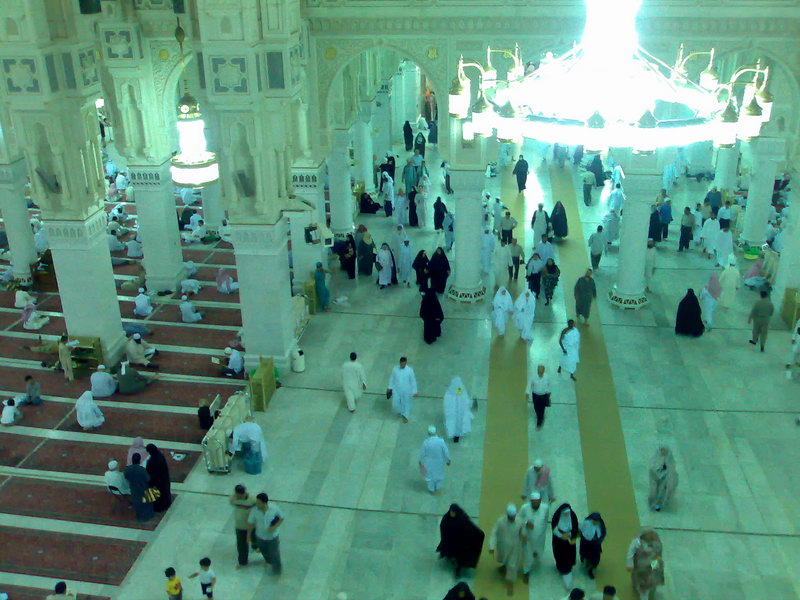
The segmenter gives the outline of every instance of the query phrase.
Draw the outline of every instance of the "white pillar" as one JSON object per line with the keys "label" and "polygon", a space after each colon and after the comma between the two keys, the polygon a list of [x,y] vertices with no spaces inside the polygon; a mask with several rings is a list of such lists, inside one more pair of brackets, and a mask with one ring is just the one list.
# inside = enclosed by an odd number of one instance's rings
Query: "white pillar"
{"label": "white pillar", "polygon": [[338,237],[345,237],[347,233],[351,233],[354,227],[353,214],[354,208],[351,184],[350,168],[348,152],[349,139],[348,130],[340,129],[333,132],[333,143],[330,155],[327,160],[331,218],[330,227],[333,233]]}
{"label": "white pillar", "polygon": [[713,143],[709,141],[705,142],[696,142],[688,147],[687,157],[689,172],[691,174],[696,174],[702,172],[707,172],[712,171],[714,167],[713,162]]}
{"label": "white pillar", "polygon": [[751,246],[759,247],[766,242],[766,226],[768,221],[775,177],[778,171],[778,163],[784,159],[784,140],[780,138],[761,137],[751,142],[752,164],[747,203],[744,218],[744,224],[741,238]]}
{"label": "white pillar", "polygon": [[373,149],[370,125],[370,102],[362,102],[362,110],[352,127],[354,152],[355,158],[355,176],[356,182],[363,182],[365,191],[372,194],[375,190],[374,179],[374,164]]}
{"label": "white pillar", "polygon": [[402,137],[402,128],[407,118],[405,112],[403,73],[401,69],[392,77],[391,90],[391,110],[394,134],[392,138]]}
{"label": "white pillar", "polygon": [[448,288],[447,294],[449,298],[462,302],[478,302],[486,296],[486,288],[481,279],[481,272],[480,261],[482,208],[479,194],[473,193],[455,194],[448,202],[455,202],[454,248],[455,252],[454,271],[452,282]]}
{"label": "white pillar", "polygon": [[313,223],[316,223],[315,210],[313,206],[307,203],[297,201],[298,207],[283,211],[288,218],[289,224],[291,245],[292,289],[293,293],[302,293],[304,285],[309,279],[316,267],[316,262],[326,262],[327,250],[322,243],[308,244],[305,239],[305,228]]}
{"label": "white pillar", "polygon": [[62,306],[68,333],[72,336],[98,337],[101,341],[105,360],[113,364],[121,355],[125,339],[106,234],[107,219],[105,211],[99,210],[86,220],[47,220],[45,225],[54,262]]}
{"label": "white pillar", "polygon": [[217,182],[205,187],[201,190],[201,194],[203,211],[203,218],[208,231],[217,233],[225,216],[225,211],[221,196],[221,184]]}
{"label": "white pillar", "polygon": [[25,160],[21,158],[11,164],[0,164],[0,205],[11,256],[11,266],[14,279],[22,283],[31,283],[32,279],[30,265],[36,261],[37,255],[35,248],[28,210],[24,193],[27,176]]}
{"label": "white pillar", "polygon": [[413,63],[406,60],[401,66],[403,85],[404,108],[405,120],[409,120],[413,126],[416,122],[420,112],[419,107],[420,83],[419,68]]}
{"label": "white pillar", "polygon": [[311,154],[309,134],[308,123],[308,107],[302,100],[298,100],[294,111],[296,132],[298,147],[297,152],[304,158],[309,158]]}
{"label": "white pillar", "polygon": [[[371,123],[373,134],[373,152],[382,158],[386,153],[391,151],[392,146],[391,95],[388,84],[383,84],[376,95]],[[397,130],[398,135],[401,130]]]}
{"label": "white pillar", "polygon": [[[647,304],[648,299],[645,293],[645,251],[647,244],[651,206],[656,195],[662,184],[662,167],[656,155],[640,155],[632,154],[629,165],[623,165],[626,174],[625,185],[625,200],[621,227],[618,269],[616,283],[609,292],[609,301],[618,307],[637,309]],[[670,160],[667,156],[662,160]]]}
{"label": "white pillar", "polygon": [[739,156],[738,144],[731,148],[721,148],[717,149],[714,184],[724,196],[726,200],[732,200],[732,194],[735,190],[737,186],[737,176]]}
{"label": "white pillar", "polygon": [[279,368],[287,368],[290,353],[296,344],[294,328],[287,248],[287,222],[282,218],[274,225],[252,224],[231,224],[238,278],[240,283],[239,295],[243,326],[243,339],[246,350],[245,361],[247,369],[257,367],[259,356],[272,357]]}
{"label": "white pillar", "polygon": [[774,303],[778,304],[783,302],[785,290],[789,288],[800,288],[800,211],[793,208],[790,212],[788,220],[784,227],[784,241],[777,272],[775,278],[772,299]]}
{"label": "white pillar", "polygon": [[313,206],[314,211],[312,223],[326,224],[325,197],[324,183],[327,166],[325,161],[301,161],[291,167],[291,182],[296,195],[303,201]]}
{"label": "white pillar", "polygon": [[184,270],[174,195],[173,191],[174,187],[169,170],[170,161],[157,165],[139,165],[129,164],[128,173],[134,193],[140,237],[143,247],[147,287],[152,292],[175,290],[183,276]]}

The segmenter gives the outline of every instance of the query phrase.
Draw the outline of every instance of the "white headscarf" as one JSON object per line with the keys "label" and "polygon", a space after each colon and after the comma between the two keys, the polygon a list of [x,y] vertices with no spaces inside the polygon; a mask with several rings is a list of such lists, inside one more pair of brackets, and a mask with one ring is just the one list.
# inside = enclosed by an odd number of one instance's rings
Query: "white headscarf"
{"label": "white headscarf", "polygon": [[557,527],[558,530],[564,533],[572,533],[572,513],[571,508],[567,507],[561,511]]}
{"label": "white headscarf", "polygon": [[580,530],[583,538],[587,540],[592,540],[596,538],[599,538],[602,532],[600,525],[588,517],[580,524]]}
{"label": "white headscarf", "polygon": [[511,296],[507,289],[502,285],[498,290],[493,300],[492,305],[494,309],[500,309],[508,311],[512,311],[514,306]]}
{"label": "white headscarf", "polygon": [[445,399],[451,397],[454,399],[460,399],[465,398],[468,402],[471,400],[467,390],[466,389],[461,378],[457,376],[453,377],[449,386],[445,394]]}

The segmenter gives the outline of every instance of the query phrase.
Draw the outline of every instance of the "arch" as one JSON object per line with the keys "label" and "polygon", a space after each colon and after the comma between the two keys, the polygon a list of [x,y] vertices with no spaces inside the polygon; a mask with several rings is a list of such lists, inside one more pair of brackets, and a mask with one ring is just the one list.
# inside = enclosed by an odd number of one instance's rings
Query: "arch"
{"label": "arch", "polygon": [[171,146],[177,147],[177,130],[175,125],[176,119],[176,93],[184,71],[191,64],[196,56],[190,52],[186,52],[181,56],[177,56],[175,62],[166,74],[164,81],[162,104],[162,109],[167,132],[171,140]]}

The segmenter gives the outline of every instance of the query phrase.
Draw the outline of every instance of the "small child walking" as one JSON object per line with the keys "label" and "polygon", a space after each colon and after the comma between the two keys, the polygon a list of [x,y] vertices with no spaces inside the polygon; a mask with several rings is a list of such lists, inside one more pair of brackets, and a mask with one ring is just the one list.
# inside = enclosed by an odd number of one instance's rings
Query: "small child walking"
{"label": "small child walking", "polygon": [[168,600],[182,600],[182,586],[181,579],[177,576],[174,568],[168,567],[164,572],[167,579],[166,586],[166,591],[168,596]]}
{"label": "small child walking", "polygon": [[211,568],[211,558],[205,557],[199,561],[200,571],[194,573],[188,576],[190,578],[194,578],[199,576],[199,580],[201,587],[202,594],[211,600],[213,597],[213,589],[216,583],[216,576],[214,572]]}

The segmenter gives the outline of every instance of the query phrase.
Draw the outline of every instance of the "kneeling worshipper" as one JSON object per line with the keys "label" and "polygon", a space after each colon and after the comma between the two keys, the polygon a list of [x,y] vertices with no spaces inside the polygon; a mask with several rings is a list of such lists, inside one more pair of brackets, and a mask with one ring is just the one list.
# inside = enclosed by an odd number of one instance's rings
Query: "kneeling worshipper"
{"label": "kneeling worshipper", "polygon": [[117,252],[125,250],[125,245],[121,242],[119,240],[116,234],[112,233],[108,233],[107,236],[108,247],[110,252]]}
{"label": "kneeling worshipper", "polygon": [[207,398],[200,398],[199,405],[197,413],[199,428],[207,432],[213,425],[215,416],[211,414],[210,406],[210,400]]}
{"label": "kneeling worshipper", "polygon": [[226,347],[224,352],[228,359],[227,366],[221,370],[221,375],[228,377],[242,377],[244,370],[244,360],[240,352],[230,347]]}
{"label": "kneeling worshipper", "polygon": [[703,333],[705,329],[702,319],[702,313],[698,298],[695,294],[693,289],[689,288],[686,295],[680,302],[678,308],[676,317],[675,332],[678,335],[683,335],[695,337],[700,337]]}
{"label": "kneeling worshipper", "polygon": [[216,278],[217,290],[222,293],[227,294],[231,294],[239,289],[239,283],[235,281],[228,271],[224,268],[220,267]]}
{"label": "kneeling worshipper", "polygon": [[111,396],[116,392],[118,386],[117,382],[111,374],[107,372],[105,365],[100,364],[97,368],[96,372],[90,376],[91,393],[94,398],[103,398]]}
{"label": "kneeling worshipper", "polygon": [[134,308],[133,312],[135,316],[142,317],[148,317],[153,311],[150,297],[145,292],[145,288],[138,288],[138,294],[134,299]]}
{"label": "kneeling worshipper", "polygon": [[666,446],[661,445],[656,451],[650,462],[649,469],[649,489],[648,502],[651,509],[655,511],[659,511],[670,502],[675,492],[678,482],[678,477],[675,460],[671,450]]}
{"label": "kneeling worshipper", "polygon": [[594,512],[587,516],[580,525],[581,539],[579,549],[579,553],[581,561],[587,569],[587,573],[590,579],[595,579],[595,571],[600,561],[602,550],[602,544],[606,536],[606,526],[599,512]]}
{"label": "kneeling worshipper", "polygon": [[193,303],[189,301],[187,295],[181,295],[181,303],[179,304],[179,308],[181,315],[182,322],[187,323],[194,323],[202,320],[204,313],[197,311]]}
{"label": "kneeling worshipper", "polygon": [[101,426],[105,420],[102,412],[94,400],[93,396],[91,391],[85,391],[78,399],[76,403],[76,413],[77,421],[84,431],[89,431]]}
{"label": "kneeling worshipper", "polygon": [[33,304],[28,304],[22,311],[22,324],[24,329],[29,330],[38,330],[51,321],[49,316],[41,315]]}
{"label": "kneeling worshipper", "polygon": [[248,415],[244,422],[234,427],[232,435],[232,454],[241,453],[243,457],[246,472],[250,474],[260,474],[262,465],[266,460],[268,455],[266,443],[262,429],[254,420],[253,415]]}
{"label": "kneeling worshipper", "polygon": [[445,426],[448,438],[452,438],[454,443],[458,443],[461,437],[471,432],[471,423],[474,417],[471,410],[472,406],[472,401],[460,377],[456,376],[451,381],[450,385],[445,394],[444,399],[444,406]]}
{"label": "kneeling worshipper", "polygon": [[505,287],[501,286],[498,290],[493,300],[492,305],[493,312],[492,314],[494,324],[498,331],[498,335],[504,336],[509,316],[514,310],[514,305],[510,295]]}
{"label": "kneeling worshipper", "polygon": [[145,492],[149,489],[151,479],[146,469],[141,465],[142,455],[137,453],[132,456],[130,463],[126,467],[124,471],[124,476],[129,485],[131,498],[136,516],[137,521],[146,521],[154,516],[153,503],[149,501],[149,498],[145,498]]}
{"label": "kneeling worshipper", "polygon": [[131,367],[128,361],[123,361],[120,365],[120,369],[117,379],[118,393],[125,395],[132,395],[140,393],[149,385],[155,381],[155,376],[152,377],[140,374],[136,369]]}
{"label": "kneeling worshipper", "polygon": [[359,203],[359,207],[360,213],[365,214],[376,214],[381,207],[379,203],[375,202],[367,192],[362,192],[360,198]]}
{"label": "kneeling worshipper", "polygon": [[181,294],[185,295],[188,294],[196,294],[200,291],[201,287],[200,281],[191,278],[189,279],[185,279],[181,281]]}
{"label": "kneeling worshipper", "polygon": [[499,517],[494,526],[489,539],[489,553],[494,554],[497,561],[501,565],[500,570],[505,576],[508,595],[512,595],[522,557],[523,525],[521,520],[517,519],[517,507],[513,504],[508,504],[506,514]]}
{"label": "kneeling worshipper", "polygon": [[437,434],[437,428],[432,425],[428,427],[428,436],[423,442],[418,461],[421,473],[425,479],[427,486],[429,492],[434,496],[443,486],[445,475],[445,467],[450,465],[451,461],[448,449],[444,441]]}
{"label": "kneeling worshipper", "polygon": [[428,344],[434,343],[441,335],[441,327],[444,317],[441,305],[435,292],[431,288],[421,291],[422,296],[419,313],[419,317],[423,320],[423,339]]}
{"label": "kneeling worshipper", "polygon": [[455,575],[459,578],[462,568],[476,568],[479,559],[485,536],[484,532],[475,524],[458,504],[451,504],[449,510],[442,518],[440,522],[440,542],[436,549],[440,556],[451,561],[455,564]]}
{"label": "kneeling worshipper", "polygon": [[128,482],[121,471],[119,471],[119,464],[116,460],[112,460],[107,463],[108,470],[104,473],[104,478],[107,488],[115,488],[123,494],[128,495],[131,493],[130,487]]}
{"label": "kneeling worshipper", "polygon": [[461,581],[451,588],[446,595],[443,600],[475,600],[475,597],[466,582]]}
{"label": "kneeling worshipper", "polygon": [[199,219],[197,226],[193,230],[187,231],[183,231],[181,234],[183,240],[187,243],[200,243],[207,235],[207,228],[203,220]]}
{"label": "kneeling worshipper", "polygon": [[36,300],[34,296],[30,294],[27,287],[22,286],[16,290],[15,295],[14,308],[25,308],[29,304],[35,304]]}
{"label": "kneeling worshipper", "polygon": [[221,240],[226,241],[224,242],[232,243],[232,238],[233,236],[232,231],[227,219],[223,219],[218,229],[218,234]]}
{"label": "kneeling worshipper", "polygon": [[128,362],[144,366],[149,366],[153,368],[157,368],[157,366],[151,362],[151,358],[158,354],[158,351],[142,340],[141,334],[136,333],[127,341],[125,346],[126,358]]}
{"label": "kneeling worshipper", "polygon": [[535,317],[536,299],[530,290],[526,289],[517,299],[514,304],[514,323],[519,331],[521,339],[525,341],[530,341],[533,339],[532,330]]}
{"label": "kneeling worshipper", "polygon": [[561,574],[564,586],[569,590],[572,585],[573,576],[572,571],[576,561],[576,543],[580,533],[577,518],[569,504],[563,503],[555,512],[552,519],[552,547],[557,570]]}

